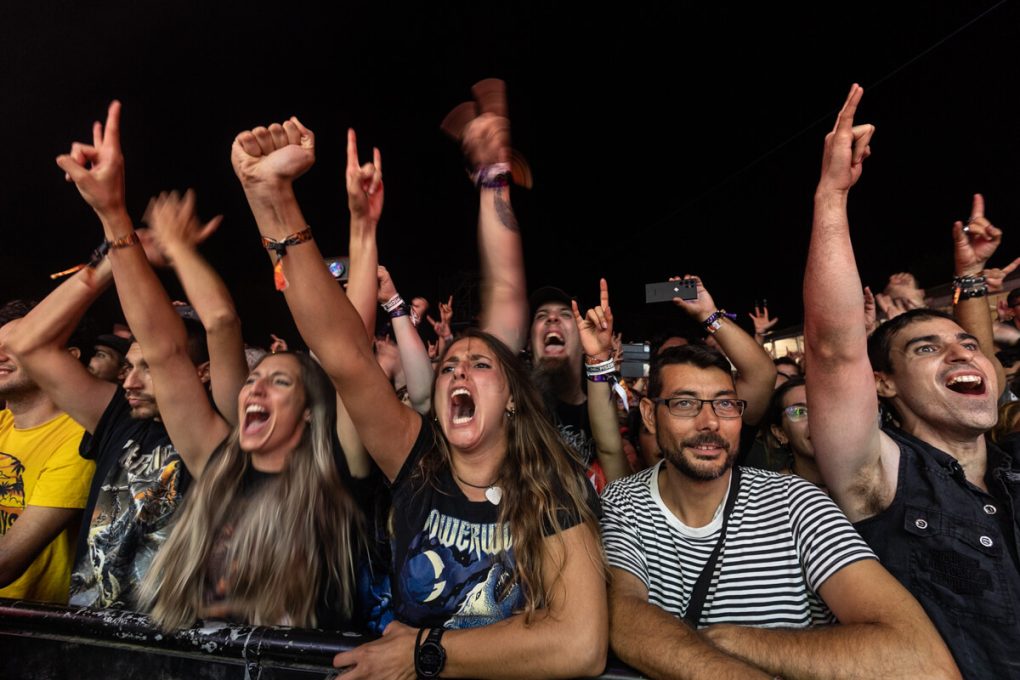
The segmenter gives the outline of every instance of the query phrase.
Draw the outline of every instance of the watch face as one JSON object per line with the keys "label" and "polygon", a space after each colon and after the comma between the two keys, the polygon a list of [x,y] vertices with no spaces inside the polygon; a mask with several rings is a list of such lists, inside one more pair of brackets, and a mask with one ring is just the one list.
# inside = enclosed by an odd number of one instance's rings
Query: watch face
{"label": "watch face", "polygon": [[445,653],[441,646],[436,643],[426,641],[419,650],[419,664],[422,671],[431,676],[437,675],[441,671],[445,657]]}

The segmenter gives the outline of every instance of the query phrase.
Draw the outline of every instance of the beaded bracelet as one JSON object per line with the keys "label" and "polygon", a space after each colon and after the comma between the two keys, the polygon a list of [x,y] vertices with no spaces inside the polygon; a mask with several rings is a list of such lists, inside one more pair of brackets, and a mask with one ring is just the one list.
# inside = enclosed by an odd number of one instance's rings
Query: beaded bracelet
{"label": "beaded bracelet", "polygon": [[970,299],[987,296],[989,292],[987,282],[987,278],[983,275],[975,276],[955,276],[953,280],[953,305],[957,304],[961,300]]}

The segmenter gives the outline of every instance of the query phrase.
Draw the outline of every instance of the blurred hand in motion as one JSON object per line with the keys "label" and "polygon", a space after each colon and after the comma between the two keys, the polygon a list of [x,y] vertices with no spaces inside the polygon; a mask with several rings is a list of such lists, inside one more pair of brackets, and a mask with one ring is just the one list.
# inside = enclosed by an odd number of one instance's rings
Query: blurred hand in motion
{"label": "blurred hand in motion", "polygon": [[217,216],[203,225],[199,220],[195,210],[196,197],[194,191],[189,189],[182,198],[175,192],[164,192],[150,200],[143,219],[150,227],[149,234],[143,237],[140,233],[144,245],[147,238],[151,237],[151,242],[168,261],[172,261],[174,251],[180,248],[194,249],[210,237],[218,228],[222,221],[222,215]]}

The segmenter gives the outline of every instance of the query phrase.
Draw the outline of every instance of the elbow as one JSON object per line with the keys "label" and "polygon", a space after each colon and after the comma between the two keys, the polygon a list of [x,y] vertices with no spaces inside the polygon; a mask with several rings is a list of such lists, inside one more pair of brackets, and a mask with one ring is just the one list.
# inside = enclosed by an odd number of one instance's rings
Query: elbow
{"label": "elbow", "polygon": [[609,643],[609,636],[607,616],[604,611],[603,616],[591,616],[572,631],[568,639],[567,648],[558,653],[566,652],[563,657],[568,665],[563,671],[564,677],[594,677],[600,675],[604,672],[607,662]]}
{"label": "elbow", "polygon": [[232,307],[214,311],[202,320],[207,334],[221,334],[231,332],[239,332],[241,327],[240,319],[236,312]]}
{"label": "elbow", "polygon": [[564,669],[564,677],[595,677],[601,675],[606,668],[608,651],[608,635],[604,633],[600,636],[582,636],[584,643],[576,642],[569,654],[569,667]]}

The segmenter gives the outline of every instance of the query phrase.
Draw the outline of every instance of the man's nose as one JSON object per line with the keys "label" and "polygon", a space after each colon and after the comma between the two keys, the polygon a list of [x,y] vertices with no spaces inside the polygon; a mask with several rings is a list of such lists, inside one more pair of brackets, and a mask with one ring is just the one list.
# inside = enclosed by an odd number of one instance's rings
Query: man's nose
{"label": "man's nose", "polygon": [[695,423],[699,430],[708,430],[713,431],[718,430],[719,420],[713,408],[711,403],[706,401],[702,403],[701,408],[695,419]]}

